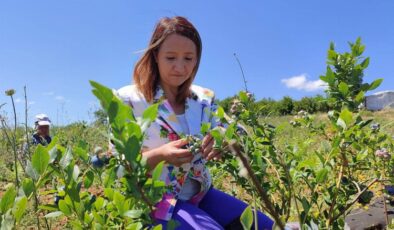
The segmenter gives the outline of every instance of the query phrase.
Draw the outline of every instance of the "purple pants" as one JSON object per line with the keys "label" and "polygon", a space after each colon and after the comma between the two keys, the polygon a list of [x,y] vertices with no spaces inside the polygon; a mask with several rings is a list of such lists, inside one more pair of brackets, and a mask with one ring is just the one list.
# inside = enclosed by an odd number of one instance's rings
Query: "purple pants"
{"label": "purple pants", "polygon": [[[218,190],[211,188],[200,203],[196,206],[187,202],[178,200],[174,210],[172,218],[180,224],[177,229],[223,229],[235,220],[239,218],[244,210],[248,205],[234,197]],[[269,217],[258,211],[258,229],[272,229],[273,222]],[[164,230],[166,228],[167,221],[159,220],[157,223],[162,225]]]}

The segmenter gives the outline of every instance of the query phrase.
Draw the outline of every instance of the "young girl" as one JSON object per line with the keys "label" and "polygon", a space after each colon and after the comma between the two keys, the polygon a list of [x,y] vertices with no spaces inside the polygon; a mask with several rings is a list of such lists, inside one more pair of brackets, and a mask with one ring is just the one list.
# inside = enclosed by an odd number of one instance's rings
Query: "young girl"
{"label": "young girl", "polygon": [[[180,135],[199,135],[201,124],[209,122],[212,128],[222,125],[210,115],[217,109],[214,103],[214,93],[210,90],[192,84],[199,66],[202,49],[202,43],[198,32],[192,24],[184,17],[174,17],[172,18],[163,18],[157,23],[148,47],[134,69],[134,85],[125,86],[117,91],[118,95],[122,100],[133,108],[133,112],[136,117],[140,117],[145,109],[152,103],[160,102],[158,117],[146,132],[146,138],[143,144],[143,155],[146,159],[148,166],[153,169],[161,160],[165,162],[161,177],[172,188],[164,194],[162,200],[156,205],[157,209],[152,215],[157,224],[163,224],[163,230],[170,219],[176,220],[180,225],[177,229],[221,229],[228,228],[239,222],[239,217],[247,206],[247,204],[231,196],[212,187],[211,178],[208,169],[205,165],[207,161],[219,159],[222,153],[214,148],[214,140],[211,135],[204,136],[200,153],[194,154],[184,147],[189,143],[185,140],[180,139]],[[258,211],[258,229],[272,229],[273,221],[262,213]]]}

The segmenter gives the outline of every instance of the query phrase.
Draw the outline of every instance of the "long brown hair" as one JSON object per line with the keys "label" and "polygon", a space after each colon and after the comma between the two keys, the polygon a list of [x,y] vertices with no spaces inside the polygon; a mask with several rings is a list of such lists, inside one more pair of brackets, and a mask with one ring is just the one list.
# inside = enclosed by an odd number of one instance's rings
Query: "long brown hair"
{"label": "long brown hair", "polygon": [[197,60],[196,65],[191,74],[190,78],[183,83],[179,88],[177,98],[177,103],[184,103],[186,99],[190,94],[190,87],[194,79],[198,69],[201,57],[202,49],[202,44],[200,36],[195,27],[185,18],[180,16],[177,16],[172,18],[166,17],[162,18],[156,25],[147,49],[145,51],[143,55],[135,66],[133,75],[134,81],[138,89],[144,96],[148,102],[152,102],[154,98],[160,79],[158,65],[155,60],[155,57],[161,45],[168,36],[175,33],[186,37],[193,41],[197,49]]}

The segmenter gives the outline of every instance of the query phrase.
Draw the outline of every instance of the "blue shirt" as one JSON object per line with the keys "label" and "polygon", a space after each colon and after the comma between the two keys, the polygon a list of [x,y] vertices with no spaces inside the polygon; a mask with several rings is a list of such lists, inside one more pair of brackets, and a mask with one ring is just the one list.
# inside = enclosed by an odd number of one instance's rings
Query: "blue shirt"
{"label": "blue shirt", "polygon": [[51,137],[49,136],[43,137],[38,134],[39,133],[34,133],[32,137],[32,143],[35,145],[42,144],[40,145],[46,146],[51,143]]}

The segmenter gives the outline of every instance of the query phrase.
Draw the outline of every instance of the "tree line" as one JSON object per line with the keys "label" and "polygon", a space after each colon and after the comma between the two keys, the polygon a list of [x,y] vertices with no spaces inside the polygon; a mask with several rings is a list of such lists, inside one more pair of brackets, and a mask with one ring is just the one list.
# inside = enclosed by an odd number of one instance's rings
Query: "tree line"
{"label": "tree line", "polygon": [[[275,100],[271,98],[264,98],[253,102],[256,107],[260,110],[262,115],[284,115],[295,114],[302,110],[306,111],[309,113],[324,112],[328,112],[331,108],[326,97],[321,95],[317,95],[312,97],[302,97],[300,100],[296,100],[288,96],[284,96],[281,100]],[[215,101],[227,112],[229,112],[233,101],[237,96],[232,96],[221,100]]]}

